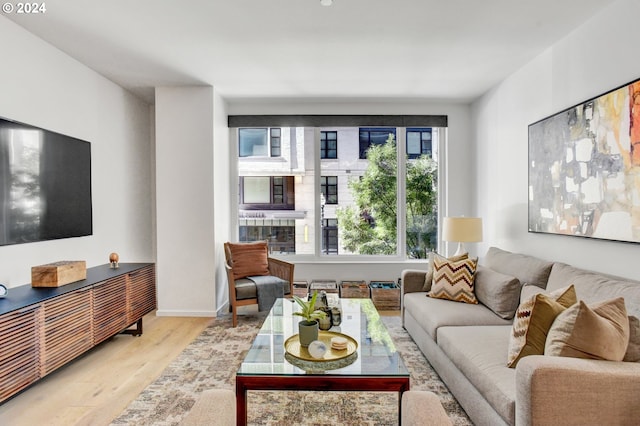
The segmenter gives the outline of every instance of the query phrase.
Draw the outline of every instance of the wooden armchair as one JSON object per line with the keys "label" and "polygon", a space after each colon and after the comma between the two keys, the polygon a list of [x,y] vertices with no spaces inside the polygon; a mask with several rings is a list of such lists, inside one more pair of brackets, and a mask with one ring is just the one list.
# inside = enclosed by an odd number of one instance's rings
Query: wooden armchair
{"label": "wooden armchair", "polygon": [[290,296],[293,291],[294,264],[292,263],[269,257],[267,242],[261,241],[252,243],[224,243],[226,262],[225,266],[228,278],[229,292],[229,301],[233,327],[237,326],[237,307],[258,304],[257,289],[256,284],[246,277],[255,276],[274,276],[286,281],[284,294]]}

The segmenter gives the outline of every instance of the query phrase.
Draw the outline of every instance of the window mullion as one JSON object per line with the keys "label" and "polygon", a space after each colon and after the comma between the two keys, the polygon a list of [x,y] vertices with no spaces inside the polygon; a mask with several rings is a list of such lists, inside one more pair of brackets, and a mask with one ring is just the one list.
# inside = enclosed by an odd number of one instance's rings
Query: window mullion
{"label": "window mullion", "polygon": [[314,171],[313,169],[314,183],[314,202],[315,212],[314,217],[315,219],[313,228],[314,230],[314,243],[315,247],[314,252],[314,257],[319,259],[322,255],[322,220],[321,191],[321,164],[320,145],[321,133],[320,128],[316,127],[314,129],[313,157]]}
{"label": "window mullion", "polygon": [[396,138],[397,152],[398,159],[397,160],[397,207],[396,211],[400,213],[397,216],[397,255],[404,259],[406,256],[406,207],[406,160],[407,156],[406,149],[406,128],[403,127],[396,130],[397,134]]}

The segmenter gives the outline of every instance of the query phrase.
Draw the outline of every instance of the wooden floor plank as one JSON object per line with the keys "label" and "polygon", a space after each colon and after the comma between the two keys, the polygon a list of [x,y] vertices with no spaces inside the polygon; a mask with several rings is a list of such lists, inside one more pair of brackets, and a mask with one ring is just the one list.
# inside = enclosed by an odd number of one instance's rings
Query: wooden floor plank
{"label": "wooden floor plank", "polygon": [[147,385],[157,378],[171,361],[211,322],[211,318],[157,317],[153,312],[144,317],[144,334],[139,337],[120,335],[106,341],[79,358],[66,365],[0,406],[0,424],[16,426],[47,425],[55,426],[82,425],[107,425],[125,409]]}

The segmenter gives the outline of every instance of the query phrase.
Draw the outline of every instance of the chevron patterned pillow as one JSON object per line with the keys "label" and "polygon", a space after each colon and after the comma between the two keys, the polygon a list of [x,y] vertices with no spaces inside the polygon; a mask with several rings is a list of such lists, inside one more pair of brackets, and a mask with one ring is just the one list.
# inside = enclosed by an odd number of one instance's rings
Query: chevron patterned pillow
{"label": "chevron patterned pillow", "polygon": [[474,292],[474,287],[475,275],[478,259],[476,258],[470,258],[459,260],[450,260],[434,253],[432,266],[433,274],[433,281],[431,289],[427,295],[429,297],[473,304],[479,303]]}

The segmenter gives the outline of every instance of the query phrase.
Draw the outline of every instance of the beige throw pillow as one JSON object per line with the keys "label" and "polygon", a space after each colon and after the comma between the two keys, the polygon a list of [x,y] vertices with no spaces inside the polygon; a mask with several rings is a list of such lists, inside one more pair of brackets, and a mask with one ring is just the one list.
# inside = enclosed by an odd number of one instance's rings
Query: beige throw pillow
{"label": "beige throw pillow", "polygon": [[[425,281],[422,290],[423,292],[427,292],[431,290],[433,279],[433,257],[438,254],[434,252],[429,252],[429,268],[425,276]],[[466,259],[468,258],[468,253],[464,253],[464,254],[456,256],[452,256],[447,259],[455,261]]]}
{"label": "beige throw pillow", "polygon": [[548,295],[544,294],[536,294],[521,303],[516,312],[510,336],[507,365],[511,368],[515,368],[519,360],[528,355],[544,355],[547,334],[557,316],[568,307],[576,303],[575,287],[571,286],[557,290]]}
{"label": "beige throw pillow", "polygon": [[620,297],[589,306],[581,301],[559,314],[548,333],[544,354],[546,355],[616,361],[623,361],[629,340],[629,323],[623,298]]}
{"label": "beige throw pillow", "polygon": [[431,290],[427,294],[428,297],[438,298],[442,299],[473,304],[477,304],[478,302],[474,292],[474,282],[477,265],[477,258],[453,261],[434,253],[432,266],[433,270],[433,282]]}

